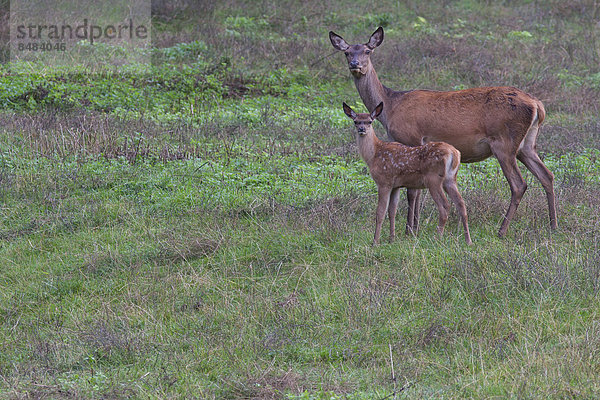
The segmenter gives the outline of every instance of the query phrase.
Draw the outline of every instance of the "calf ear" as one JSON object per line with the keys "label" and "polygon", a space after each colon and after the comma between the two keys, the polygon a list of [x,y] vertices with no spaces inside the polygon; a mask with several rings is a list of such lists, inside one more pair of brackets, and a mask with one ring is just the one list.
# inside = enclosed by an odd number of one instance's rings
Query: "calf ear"
{"label": "calf ear", "polygon": [[371,49],[373,49],[379,46],[383,41],[384,35],[383,28],[379,27],[372,35],[366,45]]}
{"label": "calf ear", "polygon": [[348,50],[349,46],[343,38],[332,31],[329,32],[329,37],[332,44],[334,48],[338,50],[343,51]]}
{"label": "calf ear", "polygon": [[384,104],[385,103],[381,102],[376,107],[370,114],[371,119],[375,120],[381,113],[383,109]]}
{"label": "calf ear", "polygon": [[350,118],[354,120],[357,116],[357,115],[354,110],[352,110],[344,101],[343,103],[343,109],[346,115]]}

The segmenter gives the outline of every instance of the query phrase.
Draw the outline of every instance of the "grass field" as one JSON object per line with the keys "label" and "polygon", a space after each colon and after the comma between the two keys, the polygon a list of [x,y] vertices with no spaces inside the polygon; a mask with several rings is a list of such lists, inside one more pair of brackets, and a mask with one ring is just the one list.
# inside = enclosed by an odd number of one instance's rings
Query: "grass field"
{"label": "grass field", "polygon": [[[8,62],[6,46],[0,48],[0,379],[0,399],[68,398],[449,399],[468,398],[587,399],[600,397],[600,5],[595,1],[382,1],[375,3],[316,1],[153,1],[153,64],[108,70],[43,68]],[[354,146],[353,125],[341,109],[342,101],[364,111],[342,55],[333,50],[326,34],[332,29],[351,42],[365,42],[378,25],[385,27],[385,40],[372,57],[382,83],[396,89],[425,88],[443,90],[492,85],[514,85],[543,100],[548,115],[538,139],[538,151],[555,176],[560,229],[550,232],[545,194],[538,181],[522,167],[528,189],[505,239],[496,234],[511,196],[496,159],[461,166],[458,180],[469,214],[473,246],[465,246],[456,212],[452,212],[444,238],[434,236],[438,210],[428,195],[423,203],[420,234],[387,243],[387,221],[380,246],[371,246],[377,190]],[[397,225],[403,228],[407,205],[402,200]],[[0,1],[0,21],[7,21],[7,0]],[[7,25],[2,23],[0,41],[8,37]],[[384,138],[382,125],[374,128]]]}

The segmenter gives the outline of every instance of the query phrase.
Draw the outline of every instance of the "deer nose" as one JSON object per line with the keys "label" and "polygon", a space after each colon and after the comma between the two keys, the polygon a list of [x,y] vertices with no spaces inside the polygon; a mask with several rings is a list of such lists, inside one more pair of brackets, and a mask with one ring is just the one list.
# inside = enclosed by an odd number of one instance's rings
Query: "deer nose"
{"label": "deer nose", "polygon": [[349,63],[349,65],[350,69],[354,69],[358,68],[359,64],[358,61],[354,61],[354,60]]}

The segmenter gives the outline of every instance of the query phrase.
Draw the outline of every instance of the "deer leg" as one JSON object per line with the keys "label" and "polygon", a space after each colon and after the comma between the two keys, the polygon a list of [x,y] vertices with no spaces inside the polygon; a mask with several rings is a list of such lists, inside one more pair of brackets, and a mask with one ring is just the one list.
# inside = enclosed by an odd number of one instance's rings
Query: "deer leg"
{"label": "deer leg", "polygon": [[515,157],[512,152],[506,151],[505,147],[495,146],[491,144],[492,151],[498,160],[502,170],[509,184],[511,192],[511,199],[509,207],[500,228],[498,234],[501,238],[506,234],[508,227],[527,188],[527,185],[522,176],[518,167]]}
{"label": "deer leg", "polygon": [[411,189],[407,188],[407,194],[408,210],[407,214],[406,235],[410,234],[414,235],[418,232],[415,226],[415,212],[419,213],[418,212],[418,207],[417,203],[420,191],[421,190],[415,189]]}
{"label": "deer leg", "polygon": [[463,199],[458,190],[457,184],[455,180],[451,179],[447,179],[444,183],[444,189],[458,209],[462,222],[465,233],[465,239],[469,246],[472,242],[469,231],[468,222],[468,218],[465,204]]}
{"label": "deer leg", "polygon": [[391,190],[390,196],[390,200],[388,208],[388,215],[390,222],[390,238],[389,240],[391,244],[395,237],[395,219],[397,211],[399,200],[400,192],[400,188],[395,188]]}
{"label": "deer leg", "polygon": [[437,231],[440,237],[443,235],[444,227],[448,218],[449,204],[443,192],[441,182],[432,183],[428,188],[431,195],[438,208],[439,216]]}
{"label": "deer leg", "polygon": [[373,245],[378,244],[380,239],[380,235],[381,229],[383,223],[390,199],[391,188],[383,186],[379,186],[378,189],[378,204],[376,212],[376,222],[374,240]]}
{"label": "deer leg", "polygon": [[553,186],[554,176],[550,170],[546,167],[539,157],[535,150],[529,148],[525,148],[518,153],[517,157],[533,174],[541,183],[545,191],[548,204],[551,229],[557,229],[557,222],[556,201]]}
{"label": "deer leg", "polygon": [[416,197],[414,201],[414,210],[413,225],[413,229],[416,235],[418,232],[419,225],[419,221],[421,206],[421,192],[423,192],[419,189],[416,189]]}

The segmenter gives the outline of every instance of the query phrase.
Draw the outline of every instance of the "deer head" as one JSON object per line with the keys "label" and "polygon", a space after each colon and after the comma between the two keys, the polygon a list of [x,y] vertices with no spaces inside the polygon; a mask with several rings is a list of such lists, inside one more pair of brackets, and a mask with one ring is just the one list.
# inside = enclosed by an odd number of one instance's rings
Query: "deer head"
{"label": "deer head", "polygon": [[370,59],[373,50],[383,42],[384,35],[382,27],[379,27],[371,36],[368,42],[364,44],[349,45],[343,38],[332,31],[329,32],[329,38],[334,48],[340,51],[343,51],[346,57],[350,71],[355,78],[360,78],[361,76],[366,74],[370,67],[372,67]]}
{"label": "deer head", "polygon": [[353,120],[358,131],[358,136],[365,136],[372,125],[372,123],[379,115],[383,109],[383,101],[370,113],[357,113],[349,106],[344,102],[343,104],[343,108],[346,115]]}

